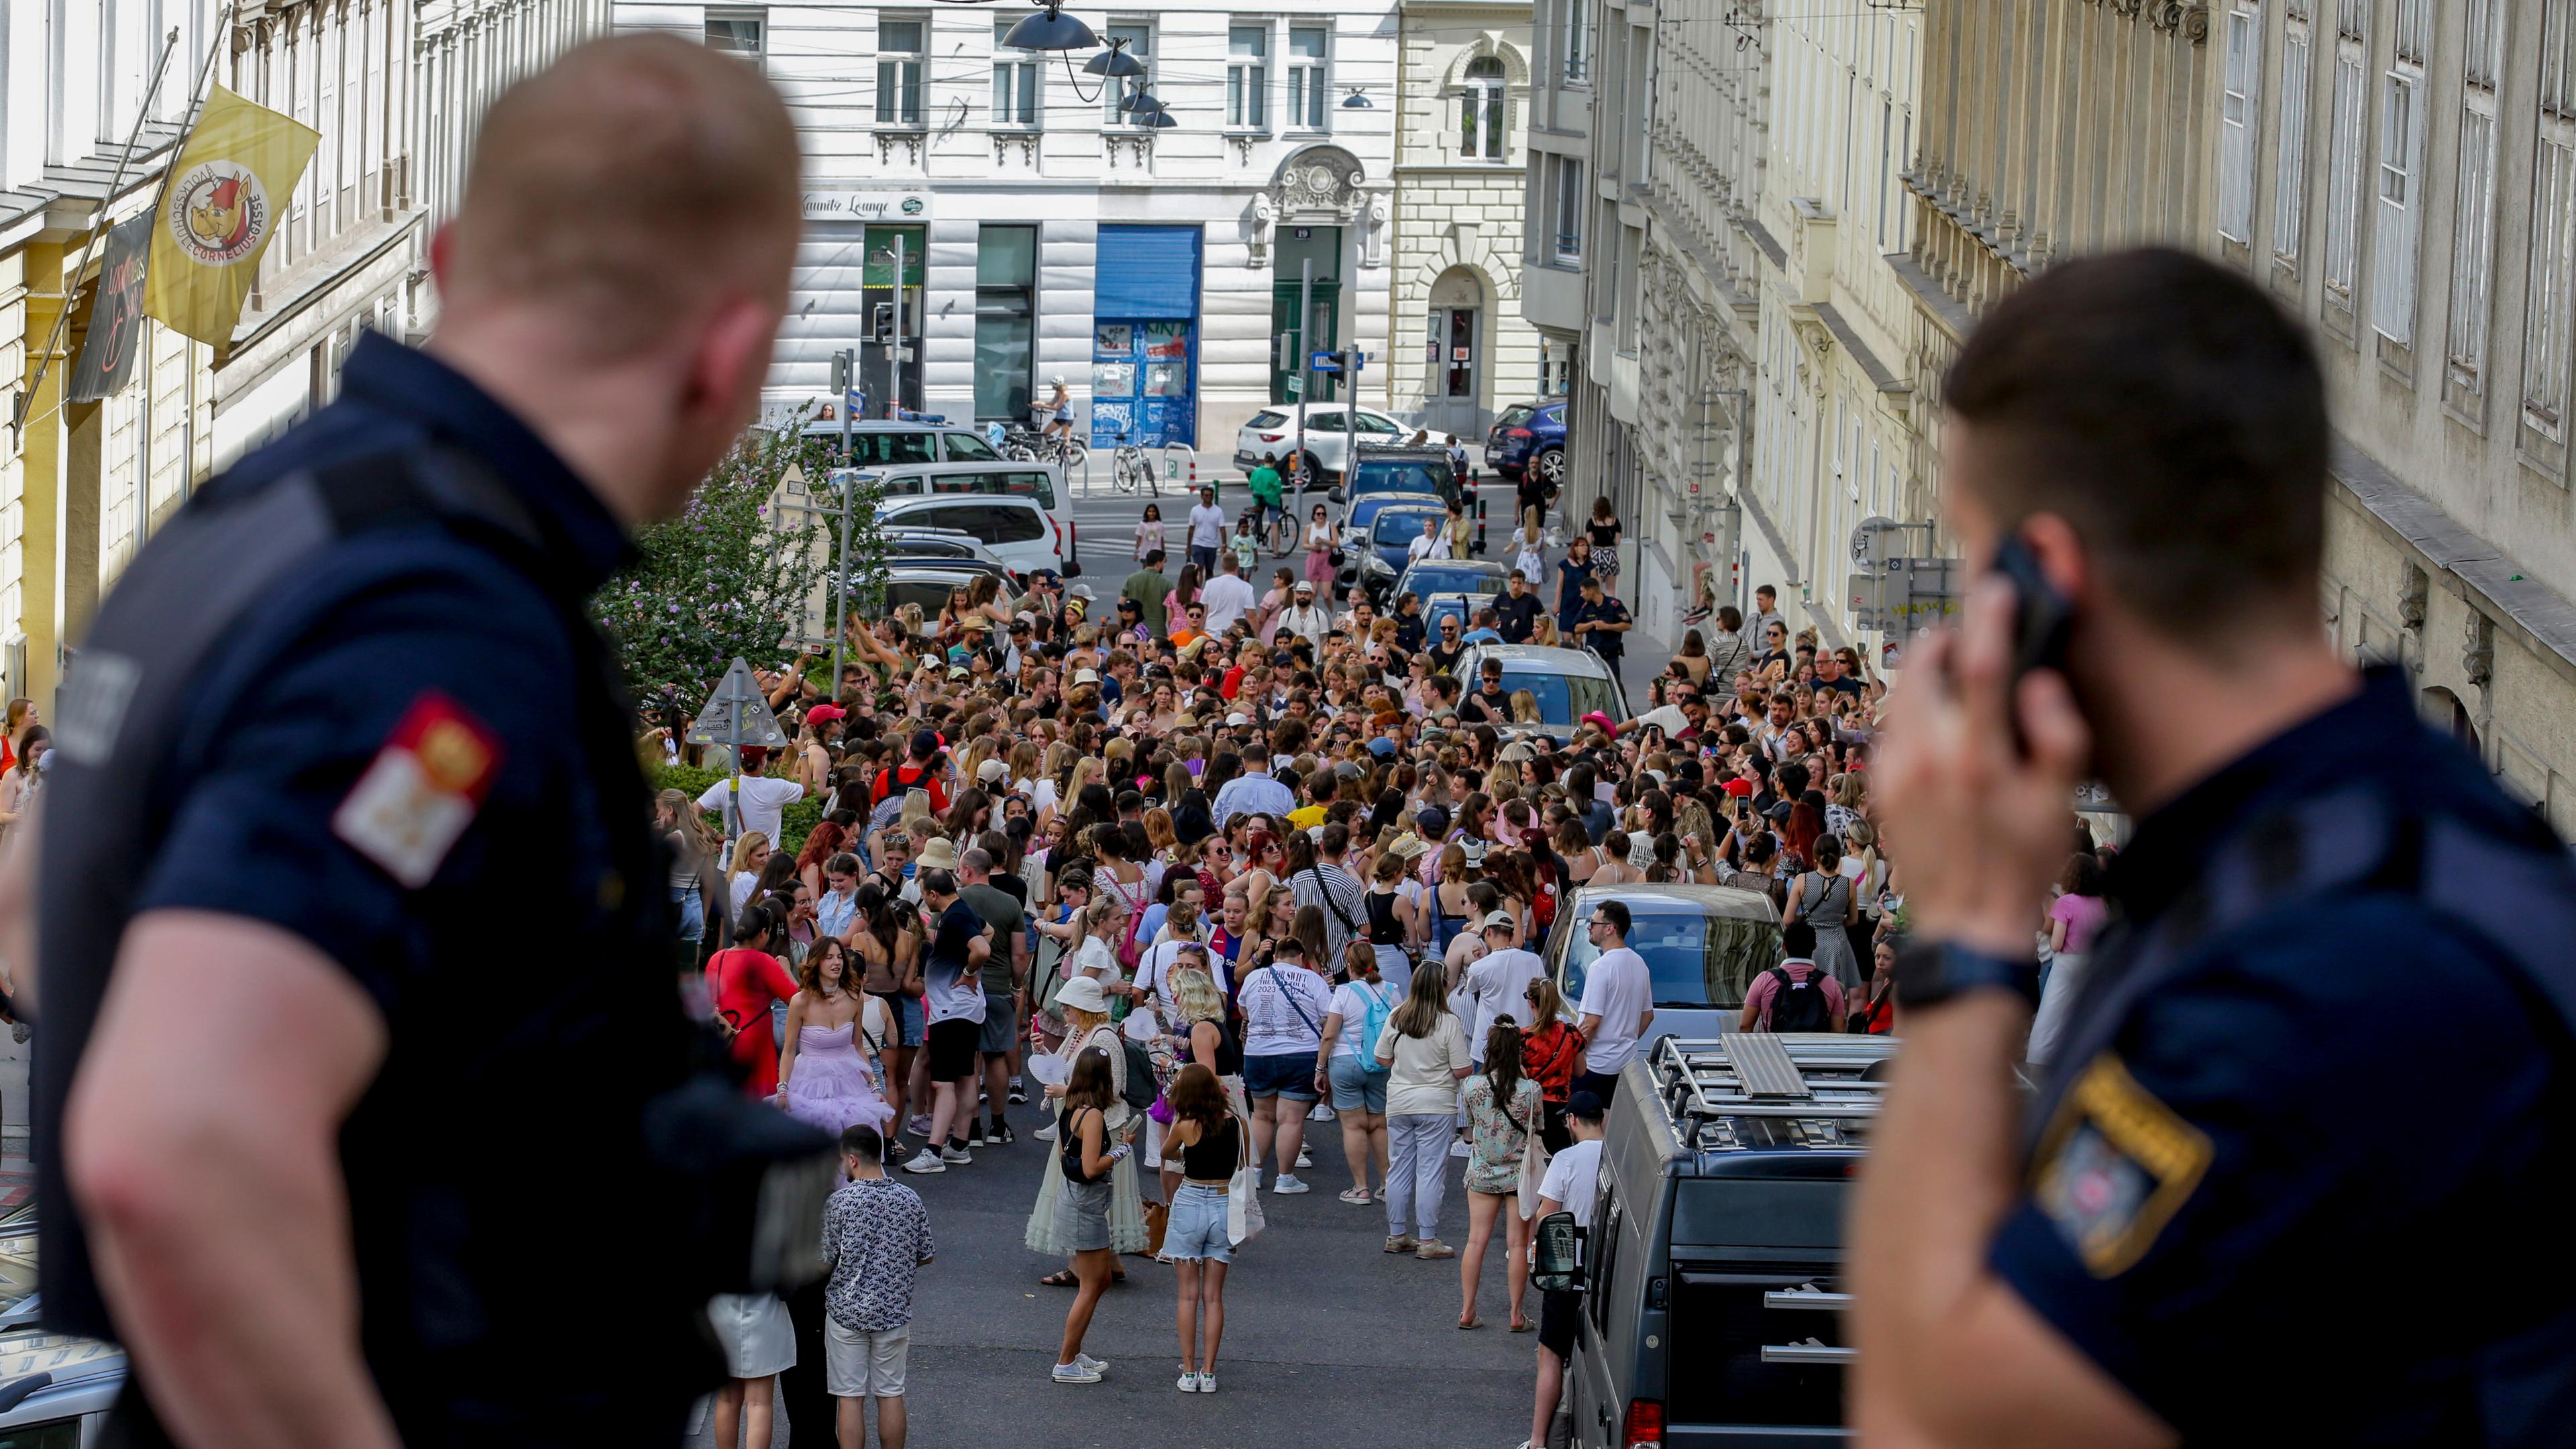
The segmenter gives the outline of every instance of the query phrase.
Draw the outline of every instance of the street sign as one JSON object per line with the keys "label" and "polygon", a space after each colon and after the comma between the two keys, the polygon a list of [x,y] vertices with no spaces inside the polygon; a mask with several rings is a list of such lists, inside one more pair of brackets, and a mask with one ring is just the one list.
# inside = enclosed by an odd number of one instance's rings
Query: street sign
{"label": "street sign", "polygon": [[1318,351],[1312,354],[1309,361],[1310,370],[1319,373],[1339,373],[1342,367],[1339,353]]}
{"label": "street sign", "polygon": [[1895,522],[1882,516],[1872,515],[1857,525],[1850,536],[1850,558],[1852,567],[1865,573],[1877,572],[1888,562],[1892,536],[1899,530]]}
{"label": "street sign", "polygon": [[1960,605],[1958,582],[1964,575],[1962,561],[1945,558],[1909,559],[1886,559],[1883,574],[1851,574],[1847,588],[1848,605],[1855,628],[1884,632],[1892,644],[1908,643],[1923,630],[1941,623],[1957,612]]}
{"label": "street sign", "polygon": [[1302,376],[1293,375],[1286,379],[1286,391],[1292,396],[1301,395],[1304,389],[1304,380]]}
{"label": "street sign", "polygon": [[789,742],[758,688],[747,662],[737,655],[701,710],[686,737],[688,743],[784,748]]}

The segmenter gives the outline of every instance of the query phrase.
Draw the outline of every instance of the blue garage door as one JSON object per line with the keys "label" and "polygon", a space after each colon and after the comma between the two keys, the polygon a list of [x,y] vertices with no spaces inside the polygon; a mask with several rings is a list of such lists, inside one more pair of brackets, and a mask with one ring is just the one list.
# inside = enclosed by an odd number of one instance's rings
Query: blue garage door
{"label": "blue garage door", "polygon": [[1092,373],[1092,440],[1095,447],[1115,446],[1124,434],[1150,446],[1173,441],[1195,446],[1195,374],[1202,230],[1195,226],[1102,225],[1098,230],[1094,308],[1095,328]]}

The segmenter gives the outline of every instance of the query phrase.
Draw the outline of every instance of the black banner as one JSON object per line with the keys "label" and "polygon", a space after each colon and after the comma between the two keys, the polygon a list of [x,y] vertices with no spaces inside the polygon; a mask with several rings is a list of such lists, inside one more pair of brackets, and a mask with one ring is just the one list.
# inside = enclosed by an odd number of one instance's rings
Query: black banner
{"label": "black banner", "polygon": [[148,212],[113,228],[108,234],[87,335],[77,363],[67,381],[67,400],[72,403],[95,402],[123,388],[132,376],[136,352],[141,348],[145,274],[154,212]]}

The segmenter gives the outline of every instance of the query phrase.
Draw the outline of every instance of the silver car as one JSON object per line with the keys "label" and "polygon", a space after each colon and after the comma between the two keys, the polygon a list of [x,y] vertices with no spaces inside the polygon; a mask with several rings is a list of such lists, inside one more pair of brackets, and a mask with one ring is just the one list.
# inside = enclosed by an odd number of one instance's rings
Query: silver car
{"label": "silver car", "polygon": [[1736,1029],[1749,985],[1760,973],[1783,960],[1779,915],[1767,895],[1731,886],[1625,884],[1578,888],[1560,905],[1542,956],[1577,1020],[1586,971],[1601,953],[1580,925],[1603,900],[1622,901],[1633,920],[1626,944],[1646,960],[1652,980],[1654,1019],[1641,1048],[1668,1034],[1707,1040]]}
{"label": "silver car", "polygon": [[0,1224],[0,1445],[13,1449],[80,1449],[98,1441],[106,1415],[126,1379],[127,1357],[117,1344],[49,1332],[36,1324],[36,1224],[32,1208],[21,1208]]}
{"label": "silver car", "polygon": [[[1622,687],[1612,669],[1596,654],[1586,650],[1529,645],[1479,644],[1466,649],[1454,672],[1465,688],[1476,688],[1484,661],[1490,658],[1501,663],[1504,688],[1512,693],[1528,689],[1537,705],[1541,731],[1563,742],[1570,739],[1584,715],[1598,711],[1614,722],[1630,718]],[[1505,729],[1506,734],[1526,732],[1527,726]]]}

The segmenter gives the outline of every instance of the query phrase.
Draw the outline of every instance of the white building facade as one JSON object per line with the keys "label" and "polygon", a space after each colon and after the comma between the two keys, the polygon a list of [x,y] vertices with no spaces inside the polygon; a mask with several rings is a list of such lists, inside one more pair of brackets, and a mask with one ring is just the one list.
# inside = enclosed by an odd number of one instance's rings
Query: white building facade
{"label": "white building facade", "polygon": [[[1071,12],[1139,59],[1175,126],[1150,129],[1117,111],[1120,89],[1080,70],[1088,54],[1020,52],[999,44],[1029,8],[867,4],[731,5],[615,0],[620,28],[664,28],[738,53],[781,87],[805,142],[808,225],[769,391],[774,402],[825,395],[832,353],[856,345],[870,410],[881,415],[890,399],[956,420],[1026,421],[1030,403],[1062,376],[1093,444],[1182,442],[1225,469],[1239,425],[1303,381],[1290,358],[1351,345],[1385,358],[1393,265],[1396,14],[1388,3],[1265,9],[1198,2]],[[1344,396],[1346,384],[1323,380],[1317,398]]]}
{"label": "white building facade", "polygon": [[[1530,5],[1474,0],[1402,0],[1393,289],[1394,341],[1381,379],[1385,407],[1435,432],[1480,441],[1500,409],[1541,395],[1541,337],[1522,315],[1523,228],[1530,93]],[[1378,386],[1364,378],[1362,396],[1376,400]]]}

